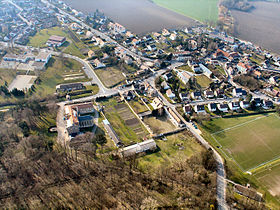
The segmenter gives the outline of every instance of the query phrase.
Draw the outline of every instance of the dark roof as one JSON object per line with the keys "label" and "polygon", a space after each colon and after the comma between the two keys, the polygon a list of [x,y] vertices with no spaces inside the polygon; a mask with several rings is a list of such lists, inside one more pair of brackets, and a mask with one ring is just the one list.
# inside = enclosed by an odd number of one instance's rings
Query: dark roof
{"label": "dark roof", "polygon": [[197,96],[201,96],[201,92],[198,91],[193,93],[195,95],[193,96],[199,97]]}
{"label": "dark roof", "polygon": [[223,108],[228,108],[228,105],[226,104],[220,104],[220,108],[225,109]]}
{"label": "dark roof", "polygon": [[92,116],[88,115],[84,116],[79,116],[78,119],[80,121],[86,121],[91,120],[94,118]]}
{"label": "dark roof", "polygon": [[197,111],[201,111],[205,110],[205,109],[204,105],[197,105]]}
{"label": "dark roof", "polygon": [[216,109],[217,107],[216,103],[211,103],[210,106],[211,109]]}

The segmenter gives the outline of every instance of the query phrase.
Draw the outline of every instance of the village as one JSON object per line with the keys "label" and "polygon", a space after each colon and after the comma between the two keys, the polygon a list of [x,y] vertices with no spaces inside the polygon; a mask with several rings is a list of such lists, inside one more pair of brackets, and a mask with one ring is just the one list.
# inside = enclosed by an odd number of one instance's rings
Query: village
{"label": "village", "polygon": [[[42,1],[48,6],[37,6],[36,10],[26,7],[21,8],[21,1],[3,1],[0,11],[1,58],[0,69],[17,69],[17,74],[10,84],[1,86],[0,94],[10,92],[16,97],[15,90],[22,91],[23,96],[32,88],[41,85],[37,82],[43,72],[47,72],[52,59],[71,59],[81,64],[79,68],[54,86],[52,94],[58,97],[57,103],[59,107],[56,124],[60,144],[77,147],[77,136],[89,132],[96,134],[100,132],[112,141],[111,150],[116,149],[120,157],[142,156],[148,153],[158,151],[157,141],[167,141],[166,137],[188,130],[207,148],[215,149],[202,139],[201,122],[217,118],[252,115],[262,113],[273,113],[280,102],[280,57],[258,47],[249,42],[236,39],[216,29],[201,25],[188,28],[170,30],[166,29],[140,36],[133,33],[120,24],[111,20],[98,10],[93,14],[85,15],[73,9],[61,1],[52,0],[48,2]],[[40,47],[27,45],[28,41],[43,29],[60,26],[70,31],[70,36],[65,36],[61,33],[49,34]],[[65,51],[73,44],[80,50],[76,54]],[[99,87],[98,91],[93,93],[92,86]],[[33,0],[21,0],[30,4]],[[43,20],[48,17],[47,23]],[[180,145],[178,150],[183,149]]]}

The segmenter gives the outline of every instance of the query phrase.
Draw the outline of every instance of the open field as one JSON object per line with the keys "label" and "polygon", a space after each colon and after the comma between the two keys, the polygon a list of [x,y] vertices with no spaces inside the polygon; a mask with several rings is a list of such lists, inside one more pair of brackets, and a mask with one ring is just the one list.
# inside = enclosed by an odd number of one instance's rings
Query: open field
{"label": "open field", "polygon": [[14,89],[23,90],[21,91],[29,90],[33,84],[37,77],[36,76],[24,75],[17,75],[16,77],[9,86],[8,88],[10,92],[11,91]]}
{"label": "open field", "polygon": [[142,99],[140,99],[137,97],[132,100],[128,101],[129,104],[137,114],[144,112],[149,111],[149,110],[141,100]]}
{"label": "open field", "polygon": [[202,22],[209,22],[211,21],[215,23],[218,19],[218,0],[171,0],[173,1],[167,0],[153,0],[155,3],[165,8],[169,9],[178,13],[192,18],[198,20]]}
{"label": "open field", "polygon": [[194,72],[191,67],[188,66],[188,65],[185,65],[178,67],[178,69],[186,71],[193,73],[194,73]]}
{"label": "open field", "polygon": [[196,25],[196,22],[190,18],[170,10],[157,5],[150,0],[93,0],[82,0],[78,1],[74,0],[65,0],[65,4],[66,3],[70,5],[77,10],[81,11],[87,14],[92,13],[97,9],[113,20],[123,25],[128,29],[138,34],[143,34],[149,32],[162,30],[164,28],[171,28],[169,29],[188,27]]}
{"label": "open field", "polygon": [[278,161],[278,163],[272,166],[268,166],[259,171],[258,171],[254,174],[253,174],[258,181],[265,186],[270,193],[274,196],[280,196],[280,164]]}
{"label": "open field", "polygon": [[35,36],[31,38],[28,44],[35,47],[46,47],[46,43],[50,36],[53,35],[63,36],[67,38],[67,41],[63,46],[59,47],[59,50],[63,51],[63,52],[75,55],[79,57],[84,58],[84,57],[80,51],[81,49],[86,48],[86,47],[74,33],[67,28],[53,27],[54,28],[44,29],[38,32]]}
{"label": "open field", "polygon": [[124,80],[125,78],[121,71],[118,68],[114,67],[109,67],[105,68],[99,69],[94,70],[95,72],[106,87],[110,88],[116,85]]}
{"label": "open field", "polygon": [[211,82],[212,82],[209,78],[204,75],[200,75],[195,77],[197,81],[197,82],[201,87],[202,88],[208,88]]}
{"label": "open field", "polygon": [[109,121],[116,132],[117,134],[123,142],[125,144],[129,144],[139,142],[148,135],[148,133],[144,127],[135,115],[134,115],[126,104],[122,102],[118,103],[115,99],[108,99],[110,100],[103,101],[101,104],[105,106],[104,114]]}
{"label": "open field", "polygon": [[280,4],[276,3],[260,1],[251,2],[255,8],[250,12],[243,12],[235,10],[231,11],[233,16],[235,20],[235,36],[241,39],[249,41],[261,46],[262,47],[273,51],[280,54],[280,44],[279,40],[280,34],[280,24],[279,26],[280,18],[279,12],[280,10]]}
{"label": "open field", "polygon": [[5,82],[7,82],[7,84],[10,84],[15,77],[16,75],[16,70],[10,69],[0,69],[0,86],[5,85]]}
{"label": "open field", "polygon": [[257,115],[244,117],[228,118],[216,119],[204,123],[204,129],[210,133],[215,146],[220,146],[222,153],[228,158],[233,160],[240,168],[243,172],[253,170],[253,169],[280,157],[280,143],[279,139],[280,133],[280,118],[275,114],[269,114],[267,115]]}
{"label": "open field", "polygon": [[152,129],[153,133],[159,135],[159,134],[169,132],[174,130],[177,128],[166,118],[168,117],[164,116],[162,117],[146,117],[144,118],[144,122]]}
{"label": "open field", "polygon": [[[63,58],[63,59],[56,57],[52,57],[49,63],[47,68],[44,72],[43,71],[39,77],[41,81],[38,85],[35,85],[35,94],[36,94],[42,97],[51,94],[55,93],[56,89],[56,85],[63,83],[82,82],[89,81],[89,80],[84,73],[82,69],[82,64],[78,62],[75,60]],[[74,75],[76,74],[84,74],[82,75],[86,77],[82,79],[78,79],[70,80],[65,81],[65,77],[69,76],[67,75]]]}
{"label": "open field", "polygon": [[199,153],[202,149],[202,147],[198,144],[194,138],[192,138],[186,131],[184,132],[180,133],[170,136],[167,137],[166,141],[160,140],[156,141],[158,148],[159,146],[159,151],[155,153],[149,154],[143,157],[139,158],[139,167],[143,169],[144,170],[155,171],[163,165],[167,166],[170,165],[175,162],[184,160],[196,153]]}

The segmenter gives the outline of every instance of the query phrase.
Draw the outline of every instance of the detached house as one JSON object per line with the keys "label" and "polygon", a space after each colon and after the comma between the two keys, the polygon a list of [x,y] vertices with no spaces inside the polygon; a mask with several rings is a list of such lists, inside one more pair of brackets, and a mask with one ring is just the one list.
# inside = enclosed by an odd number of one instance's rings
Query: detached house
{"label": "detached house", "polygon": [[217,111],[217,104],[215,103],[211,103],[207,105],[209,110],[209,111],[213,112]]}
{"label": "detached house", "polygon": [[228,112],[228,105],[226,104],[218,104],[217,106],[219,110],[219,111],[224,112]]}
{"label": "detached house", "polygon": [[247,101],[241,101],[240,104],[240,106],[242,109],[246,109],[250,107],[250,103]]}
{"label": "detached house", "polygon": [[229,108],[233,111],[238,111],[240,108],[239,102],[232,102],[230,103],[229,104]]}
{"label": "detached house", "polygon": [[241,88],[234,88],[232,92],[232,95],[235,97],[239,97],[248,95],[247,94],[247,92]]}
{"label": "detached house", "polygon": [[205,114],[206,113],[204,105],[195,105],[194,107],[194,111],[198,114]]}
{"label": "detached house", "polygon": [[166,92],[167,97],[171,98],[169,99],[174,99],[176,97],[175,94],[170,90],[172,89],[168,89]]}

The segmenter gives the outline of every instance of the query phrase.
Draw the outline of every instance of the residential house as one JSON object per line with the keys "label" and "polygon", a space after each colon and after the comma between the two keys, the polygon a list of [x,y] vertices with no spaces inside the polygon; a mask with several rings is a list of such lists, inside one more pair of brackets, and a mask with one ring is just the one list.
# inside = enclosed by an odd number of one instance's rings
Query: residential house
{"label": "residential house", "polygon": [[172,33],[169,38],[173,41],[175,41],[177,37],[178,36],[174,33]]}
{"label": "residential house", "polygon": [[254,103],[256,107],[260,107],[262,104],[262,102],[260,98],[255,98],[251,101]]}
{"label": "residential house", "polygon": [[192,109],[191,105],[185,105],[183,108],[184,113],[187,115],[187,114],[191,114],[192,113]]}
{"label": "residential house", "polygon": [[91,58],[95,56],[95,54],[93,50],[89,50],[88,53],[88,57]]}
{"label": "residential house", "polygon": [[215,96],[213,91],[211,90],[205,90],[204,92],[204,96],[209,99],[216,97]]}
{"label": "residential house", "polygon": [[165,36],[170,36],[170,32],[166,29],[163,29],[162,31],[162,35]]}
{"label": "residential house", "polygon": [[161,100],[157,97],[155,98],[154,99],[151,104],[151,106],[152,106],[154,110],[158,110],[163,108],[163,104]]}
{"label": "residential house", "polygon": [[250,102],[246,101],[242,101],[240,102],[240,106],[242,109],[246,109],[250,107]]}
{"label": "residential house", "polygon": [[94,65],[96,69],[101,68],[103,68],[107,66],[98,59],[95,59],[93,62]]}
{"label": "residential house", "polygon": [[164,73],[163,78],[167,81],[173,78],[173,74],[170,72],[165,74]]}
{"label": "residential house", "polygon": [[204,105],[195,105],[194,107],[194,111],[198,114],[205,114],[206,113]]}
{"label": "residential house", "polygon": [[280,80],[278,76],[271,76],[269,79],[269,83],[273,85],[274,85],[278,84]]}
{"label": "residential house", "polygon": [[269,100],[263,100],[262,107],[264,109],[269,109],[273,108],[273,102]]}
{"label": "residential house", "polygon": [[247,92],[241,88],[234,88],[232,92],[232,95],[235,97],[239,97],[248,95],[247,94]]}
{"label": "residential house", "polygon": [[253,68],[250,66],[250,65],[242,63],[243,62],[239,62],[237,65],[237,68],[239,71],[240,72],[243,74],[245,74]]}
{"label": "residential house", "polygon": [[167,97],[171,98],[169,99],[173,99],[177,96],[170,90],[172,89],[168,89],[166,92]]}
{"label": "residential house", "polygon": [[228,105],[226,104],[218,104],[217,107],[219,111],[224,112],[228,112]]}
{"label": "residential house", "polygon": [[201,100],[202,99],[202,95],[200,91],[195,91],[197,92],[192,92],[191,95],[192,99],[197,100]]}
{"label": "residential house", "polygon": [[180,93],[179,96],[182,101],[188,101],[190,99],[188,94],[186,93]]}
{"label": "residential house", "polygon": [[130,90],[128,91],[123,93],[122,96],[122,97],[128,101],[129,101],[135,98],[136,96],[134,92]]}
{"label": "residential house", "polygon": [[230,109],[230,110],[235,111],[241,110],[240,109],[240,107],[239,102],[230,102],[228,105]]}
{"label": "residential house", "polygon": [[207,105],[207,106],[209,110],[209,111],[213,112],[217,111],[217,104],[215,103],[211,103]]}
{"label": "residential house", "polygon": [[157,49],[156,45],[152,44],[153,45],[149,45],[147,46],[148,50],[152,51],[156,51]]}
{"label": "residential house", "polygon": [[214,91],[214,95],[218,98],[224,98],[225,97],[224,90],[222,89],[218,89]]}
{"label": "residential house", "polygon": [[164,81],[161,83],[161,87],[165,90],[171,89],[170,88],[170,86],[166,83],[168,82]]}
{"label": "residential house", "polygon": [[88,103],[85,103],[73,105],[72,108],[76,110],[79,114],[84,115],[82,114],[87,114],[94,113],[95,111],[94,107],[92,102]]}

